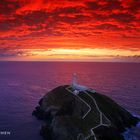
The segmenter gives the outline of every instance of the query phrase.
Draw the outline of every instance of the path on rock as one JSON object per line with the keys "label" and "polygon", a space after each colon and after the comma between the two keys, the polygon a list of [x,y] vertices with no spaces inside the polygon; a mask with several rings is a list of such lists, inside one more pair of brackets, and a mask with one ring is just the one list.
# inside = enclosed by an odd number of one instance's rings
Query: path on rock
{"label": "path on rock", "polygon": [[[83,118],[83,123],[85,123],[89,121],[90,119],[90,123],[87,128],[88,129],[87,131],[91,133],[86,136],[83,135],[82,133],[78,134],[77,139],[78,140],[79,140],[81,136],[82,137],[84,136],[84,139],[85,140],[86,140],[93,136],[95,140],[97,140],[96,135],[95,137],[94,129],[100,127],[100,126],[104,126],[109,127],[111,124],[110,120],[109,120],[99,108],[97,103],[95,99],[86,91],[79,91],[79,93],[77,94],[74,93],[74,89],[70,86],[66,88],[66,90],[73,94],[80,100],[89,108],[85,114],[83,115],[82,120]],[[103,120],[106,120],[104,123]],[[94,114],[94,119],[93,117]],[[94,123],[94,128],[93,126]],[[88,96],[85,96],[86,95]]]}

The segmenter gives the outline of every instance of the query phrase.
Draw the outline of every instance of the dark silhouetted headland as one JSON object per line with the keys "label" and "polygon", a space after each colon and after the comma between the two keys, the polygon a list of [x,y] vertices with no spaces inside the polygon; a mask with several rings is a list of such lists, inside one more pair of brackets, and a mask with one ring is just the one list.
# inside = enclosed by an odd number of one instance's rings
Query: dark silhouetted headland
{"label": "dark silhouetted headland", "polygon": [[39,106],[37,106],[33,113],[37,118],[45,121],[45,125],[41,127],[40,133],[44,138],[46,140],[124,140],[122,133],[127,129],[125,128],[130,128],[138,123],[139,119],[131,114],[119,105],[114,101],[108,97],[104,95],[91,90],[75,91],[69,84],[64,86],[60,86],[47,93],[39,102]]}

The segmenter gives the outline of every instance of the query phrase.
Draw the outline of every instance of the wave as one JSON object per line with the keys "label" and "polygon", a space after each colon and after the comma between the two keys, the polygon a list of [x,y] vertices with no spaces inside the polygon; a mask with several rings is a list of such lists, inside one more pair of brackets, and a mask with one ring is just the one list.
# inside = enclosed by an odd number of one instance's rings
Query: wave
{"label": "wave", "polygon": [[[140,121],[139,121],[136,126],[137,127],[128,128],[130,129],[127,128],[125,132],[122,134],[125,140],[139,140],[140,138],[140,133],[139,135],[140,129]],[[133,114],[133,116],[138,117],[140,120],[140,116]]]}

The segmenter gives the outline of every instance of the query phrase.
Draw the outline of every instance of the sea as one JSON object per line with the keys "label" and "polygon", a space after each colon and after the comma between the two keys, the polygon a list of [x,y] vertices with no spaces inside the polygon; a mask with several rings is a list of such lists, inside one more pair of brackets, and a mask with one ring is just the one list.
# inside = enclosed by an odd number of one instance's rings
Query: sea
{"label": "sea", "polygon": [[[71,84],[73,72],[77,74],[79,84],[87,86],[103,94],[108,96],[114,100],[134,115],[140,116],[140,63],[136,63],[102,62],[9,62],[1,61],[0,64],[0,140],[43,140],[43,138],[39,135],[39,131],[44,122],[37,120],[33,115],[32,117],[32,112],[37,105],[39,100],[49,91],[58,86],[62,85]],[[138,126],[127,130],[124,134],[125,140],[140,140],[140,123]]]}

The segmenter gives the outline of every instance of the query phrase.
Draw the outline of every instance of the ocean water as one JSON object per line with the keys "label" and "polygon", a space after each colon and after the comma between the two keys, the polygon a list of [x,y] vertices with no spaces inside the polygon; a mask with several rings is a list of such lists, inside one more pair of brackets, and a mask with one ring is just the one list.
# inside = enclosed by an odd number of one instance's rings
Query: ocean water
{"label": "ocean water", "polygon": [[[140,63],[103,63],[81,62],[0,62],[0,140],[24,140],[28,139],[33,140],[44,140],[39,134],[40,127],[43,122],[39,121],[33,116],[32,117],[32,112],[37,104],[39,100],[45,93],[54,88],[60,85],[69,84],[71,83],[72,75],[73,73],[77,73],[78,77],[78,82],[83,85],[85,85],[96,90],[97,91],[110,97],[114,100],[132,113],[136,115],[140,116]],[[124,134],[127,140],[140,140],[140,128],[136,127],[129,130]]]}

